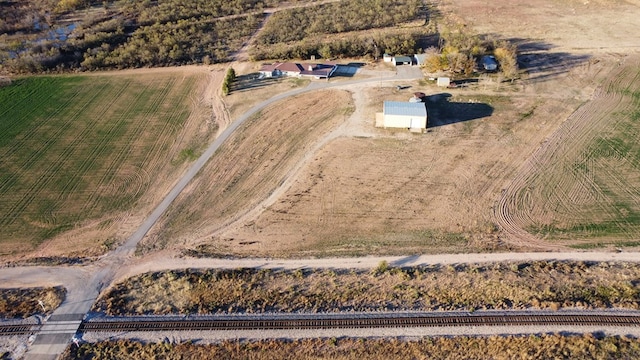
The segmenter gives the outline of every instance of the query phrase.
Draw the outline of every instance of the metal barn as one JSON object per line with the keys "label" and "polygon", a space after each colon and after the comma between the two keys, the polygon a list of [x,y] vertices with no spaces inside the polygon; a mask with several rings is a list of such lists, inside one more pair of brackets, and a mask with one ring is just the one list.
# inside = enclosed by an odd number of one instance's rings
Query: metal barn
{"label": "metal barn", "polygon": [[410,102],[384,101],[383,108],[383,122],[382,126],[386,128],[405,128],[410,130],[423,132],[426,128],[427,124],[427,117],[426,104],[421,102],[415,103]]}

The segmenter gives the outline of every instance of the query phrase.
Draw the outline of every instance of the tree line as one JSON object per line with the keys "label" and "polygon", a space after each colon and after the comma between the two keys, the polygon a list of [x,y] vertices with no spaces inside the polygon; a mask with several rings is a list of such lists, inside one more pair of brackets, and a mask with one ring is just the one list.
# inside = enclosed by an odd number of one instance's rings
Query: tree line
{"label": "tree line", "polygon": [[[263,19],[262,8],[279,6],[284,0],[166,0],[162,1],[142,0],[15,0],[11,2],[0,2],[3,15],[0,26],[5,31],[0,36],[0,71],[15,73],[61,72],[71,70],[119,69],[123,68],[223,62],[228,60],[256,30]],[[425,35],[425,27],[413,26],[397,31],[392,31],[396,25],[421,18],[426,14],[421,0],[346,0],[341,2],[279,11],[271,16],[256,46],[250,52],[254,61],[269,58],[308,58],[312,55],[328,58],[370,56],[377,58],[381,52],[412,53]],[[62,37],[50,36],[63,27],[60,23],[65,17],[82,18],[73,23],[74,28]],[[374,28],[384,28],[379,33],[363,32]],[[312,2],[309,0],[289,0],[285,3]]]}
{"label": "tree line", "polygon": [[326,59],[348,57],[369,57],[375,59],[379,58],[383,52],[398,54],[411,54],[415,52],[417,45],[421,39],[428,35],[421,28],[411,31],[405,31],[398,33],[363,34],[359,33],[339,38],[332,38],[322,41],[316,41],[312,38],[293,43],[283,43],[267,46],[255,46],[249,52],[252,60],[257,61],[269,59],[308,59],[312,56],[319,56]]}
{"label": "tree line", "polygon": [[289,9],[277,12],[271,16],[258,38],[258,45],[269,45],[299,41],[309,37],[321,34],[332,34],[380,28],[390,27],[426,16],[421,0],[349,0],[339,2],[309,7]]}
{"label": "tree line", "polygon": [[[124,0],[97,5],[89,11],[76,11],[83,19],[73,24],[74,29],[63,37],[51,36],[64,27],[55,24],[66,16],[55,11],[58,2],[51,0],[37,0],[10,6],[4,22],[0,24],[5,31],[0,37],[0,69],[12,73],[33,73],[74,69],[89,70],[108,68],[120,68],[222,62],[227,60],[257,28],[262,19],[262,13],[251,13],[266,6],[276,6],[279,1],[238,0],[234,1],[210,0],[171,0],[159,2]],[[224,16],[249,13],[235,17]]]}

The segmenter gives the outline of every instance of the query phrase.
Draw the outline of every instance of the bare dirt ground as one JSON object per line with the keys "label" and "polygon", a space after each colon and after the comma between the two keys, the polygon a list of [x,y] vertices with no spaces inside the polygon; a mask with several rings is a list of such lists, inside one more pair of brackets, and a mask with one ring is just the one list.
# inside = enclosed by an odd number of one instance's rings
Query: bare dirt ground
{"label": "bare dirt ground", "polygon": [[[445,0],[436,5],[447,21],[460,23],[482,35],[511,39],[520,45],[523,78],[514,84],[497,84],[484,80],[469,88],[441,90],[426,82],[413,82],[408,90],[398,92],[393,84],[379,82],[345,88],[354,103],[354,113],[321,135],[306,138],[298,144],[303,151],[286,166],[287,181],[266,188],[233,211],[226,209],[221,221],[216,207],[198,206],[199,202],[191,204],[183,217],[197,220],[167,222],[146,241],[146,250],[203,246],[221,254],[295,256],[476,251],[519,249],[557,249],[512,224],[510,208],[502,209],[505,192],[526,170],[522,166],[556,131],[577,108],[591,100],[595,90],[629,54],[637,53],[640,36],[634,30],[640,4],[636,1],[574,1],[536,0],[527,3]],[[186,140],[211,136],[210,129],[216,126],[218,134],[230,124],[231,120],[260,100],[305,83],[289,81],[240,92],[223,99],[219,93],[226,66],[129,70],[110,74],[120,76],[178,71],[201,72],[206,79],[192,101],[194,113],[176,143],[184,145]],[[375,129],[372,121],[385,99],[406,100],[414,90],[430,94],[430,129],[426,135]],[[260,175],[247,177],[248,172],[229,162],[221,161],[204,176],[211,176],[222,171],[247,190],[262,182]],[[39,249],[38,256],[60,255],[76,237],[100,238],[100,231],[74,232]],[[142,221],[141,215],[125,214],[116,223],[123,238]],[[150,206],[157,203],[176,181],[167,176],[144,202]],[[296,119],[295,102],[288,100],[272,118]],[[238,62],[232,64],[240,74],[255,71],[257,64]],[[275,139],[282,135],[283,128],[260,133],[264,139]],[[261,149],[247,146],[242,154],[251,154]],[[220,194],[216,202],[231,201],[228,194]],[[261,142],[252,134],[245,134],[246,141]],[[189,192],[198,191],[199,183],[190,185]],[[178,207],[172,215],[185,210]]]}
{"label": "bare dirt ground", "polygon": [[[279,256],[433,252],[488,251],[499,249],[560,249],[559,245],[547,243],[530,235],[519,226],[511,226],[510,209],[502,210],[500,200],[516,178],[531,170],[523,166],[536,150],[540,152],[570,115],[582,105],[592,100],[594,92],[608,77],[615,76],[615,69],[627,55],[637,53],[640,36],[630,33],[639,11],[638,5],[630,2],[563,2],[543,0],[528,4],[443,1],[438,7],[446,17],[464,24],[480,34],[515,40],[521,48],[522,81],[499,85],[487,80],[466,89],[449,89],[443,91],[425,83],[412,83],[409,90],[399,93],[392,84],[374,84],[350,89],[357,110],[346,122],[323,139],[294,166],[296,179],[271,191],[267,199],[239,220],[208,235],[193,236],[194,243],[217,249],[216,253]],[[413,91],[425,91],[432,104],[429,133],[421,135],[372,128],[373,118],[383,99],[407,100]],[[185,232],[182,238],[191,237]]]}
{"label": "bare dirt ground", "polygon": [[[282,181],[292,165],[314,142],[314,135],[322,134],[344,121],[346,116],[352,109],[350,97],[345,91],[321,91],[289,98],[276,106],[272,106],[260,112],[262,116],[254,117],[225,143],[203,170],[201,176],[191,183],[169,211],[166,217],[142,244],[151,249],[166,246],[176,246],[175,240],[182,238],[184,228],[204,236],[240,216],[263,198]],[[326,102],[334,106],[320,106]]]}
{"label": "bare dirt ground", "polygon": [[502,38],[518,39],[529,42],[533,42],[552,51],[567,51],[569,55],[577,53],[595,54],[600,53],[625,53],[639,50],[638,34],[633,34],[633,30],[637,25],[637,18],[640,4],[639,0],[536,0],[521,2],[475,0],[441,0],[438,6],[439,10],[480,34]]}

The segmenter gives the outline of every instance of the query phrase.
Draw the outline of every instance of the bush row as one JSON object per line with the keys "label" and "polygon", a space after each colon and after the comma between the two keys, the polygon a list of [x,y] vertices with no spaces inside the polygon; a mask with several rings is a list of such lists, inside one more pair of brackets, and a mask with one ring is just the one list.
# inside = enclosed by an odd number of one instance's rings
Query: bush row
{"label": "bush row", "polygon": [[505,263],[485,265],[436,266],[406,268],[394,268],[384,264],[370,272],[321,270],[313,271],[283,271],[244,269],[236,270],[176,271],[143,274],[117,285],[97,302],[96,311],[103,311],[111,315],[184,313],[289,312],[379,311],[386,310],[447,310],[510,309],[575,307],[600,308],[619,307],[640,310],[640,266],[636,264],[535,262],[531,263]]}
{"label": "bush row", "polygon": [[188,342],[178,343],[147,343],[131,340],[116,340],[100,342],[95,344],[85,343],[78,347],[71,345],[61,357],[66,360],[84,359],[204,359],[329,359],[358,360],[363,359],[376,360],[399,359],[524,359],[636,359],[640,357],[640,340],[630,337],[606,336],[589,334],[581,335],[542,334],[540,335],[522,335],[471,337],[467,336],[449,337],[426,337],[411,340],[393,339],[341,338],[249,341],[243,340],[225,340],[213,344],[199,345]]}

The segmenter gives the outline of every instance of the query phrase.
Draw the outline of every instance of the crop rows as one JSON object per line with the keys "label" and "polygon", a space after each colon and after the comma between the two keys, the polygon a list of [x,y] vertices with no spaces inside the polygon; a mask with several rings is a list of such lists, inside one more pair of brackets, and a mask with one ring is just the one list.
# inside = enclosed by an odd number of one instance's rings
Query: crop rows
{"label": "crop rows", "polygon": [[154,79],[113,77],[71,78],[45,78],[47,82],[41,92],[38,88],[44,80],[28,79],[18,85],[23,88],[19,98],[15,95],[16,89],[12,87],[0,89],[0,99],[13,106],[4,109],[0,123],[8,135],[0,141],[0,148],[6,154],[0,162],[1,175],[0,194],[4,200],[0,207],[0,233],[5,241],[17,243],[23,240],[35,244],[86,220],[112,216],[114,211],[122,211],[144,192],[153,176],[165,164],[158,161],[167,158],[167,152],[174,149],[162,145],[179,130],[189,111],[186,100],[195,78],[172,76]]}
{"label": "crop rows", "polygon": [[633,94],[638,92],[638,76],[637,63],[629,63],[610,74],[610,80],[597,91],[592,101],[577,110],[532,156],[504,193],[496,210],[497,222],[508,232],[533,244],[537,242],[523,231],[528,231],[535,235],[555,240],[573,241],[577,238],[586,240],[581,244],[616,243],[637,237],[640,227],[640,196],[638,178],[640,171],[640,148],[637,144],[637,135],[640,131],[637,122],[632,119],[639,105],[633,98]]}

